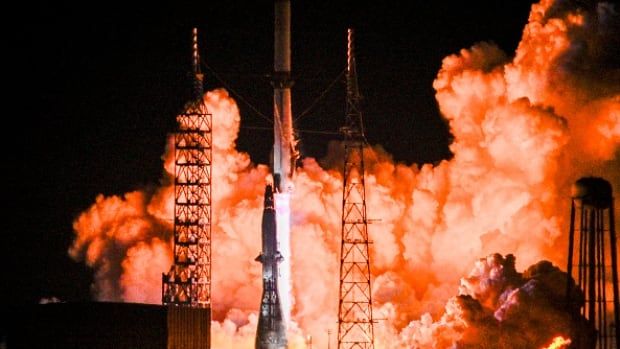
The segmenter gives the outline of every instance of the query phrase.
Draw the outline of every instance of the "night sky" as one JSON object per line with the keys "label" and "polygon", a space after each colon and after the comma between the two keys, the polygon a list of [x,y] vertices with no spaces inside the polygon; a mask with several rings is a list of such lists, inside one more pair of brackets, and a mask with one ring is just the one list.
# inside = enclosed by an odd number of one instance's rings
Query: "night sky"
{"label": "night sky", "polygon": [[[237,148],[250,153],[255,163],[267,163],[272,139],[271,124],[262,117],[272,113],[272,91],[269,83],[273,57],[273,4],[266,0],[247,8],[240,2],[203,2],[199,4],[134,6],[105,4],[32,4],[26,29],[11,34],[27,48],[23,52],[27,65],[17,91],[25,101],[12,119],[20,125],[16,132],[5,129],[5,150],[10,156],[3,170],[8,176],[8,227],[2,231],[4,255],[8,257],[8,272],[2,283],[2,304],[38,302],[40,298],[54,296],[66,301],[89,300],[92,271],[82,263],[75,262],[66,255],[73,238],[71,225],[74,218],[93,203],[97,194],[112,195],[156,185],[162,176],[162,157],[167,133],[174,131],[176,115],[191,95],[190,32],[193,25],[199,27],[201,52],[209,68],[204,67],[206,90],[228,85],[248,103],[238,102],[243,120]],[[492,41],[511,55],[515,50],[528,15],[531,1],[468,1],[456,6],[448,2],[416,1],[403,8],[400,2],[375,2],[369,5],[331,1],[292,1],[293,111],[295,118],[308,109],[345,67],[346,27],[356,28],[357,63],[367,138],[371,144],[380,144],[398,161],[409,163],[431,163],[451,157],[448,148],[450,135],[437,110],[432,83],[444,57],[481,41]],[[297,122],[302,156],[323,157],[329,140],[335,140],[344,114],[344,81],[340,81]]]}

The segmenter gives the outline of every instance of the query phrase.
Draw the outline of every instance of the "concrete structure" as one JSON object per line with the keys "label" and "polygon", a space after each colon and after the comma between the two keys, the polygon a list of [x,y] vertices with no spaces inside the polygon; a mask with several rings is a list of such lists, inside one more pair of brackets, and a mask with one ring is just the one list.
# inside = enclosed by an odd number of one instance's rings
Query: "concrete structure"
{"label": "concrete structure", "polygon": [[85,348],[94,349],[133,349],[137,348],[168,349],[208,349],[209,338],[210,314],[208,309],[184,307],[170,307],[158,305],[123,303],[91,302],[93,303],[56,303],[15,306],[3,310],[3,317],[5,321],[6,343],[8,348],[15,349],[81,349]]}

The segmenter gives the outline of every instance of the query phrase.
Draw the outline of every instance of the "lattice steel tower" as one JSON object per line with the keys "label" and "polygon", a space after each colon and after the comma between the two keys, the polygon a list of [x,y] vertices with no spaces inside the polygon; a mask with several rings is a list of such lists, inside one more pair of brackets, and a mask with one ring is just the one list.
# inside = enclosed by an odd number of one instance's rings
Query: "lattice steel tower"
{"label": "lattice steel tower", "polygon": [[374,339],[369,252],[369,243],[366,211],[363,149],[366,143],[362,120],[361,105],[356,72],[353,30],[349,28],[348,33],[347,60],[347,72],[346,76],[347,88],[345,126],[341,128],[344,138],[345,155],[344,162],[342,216],[342,237],[341,246],[338,333],[338,349],[358,348],[363,349],[374,348]]}
{"label": "lattice steel tower", "polygon": [[174,263],[168,273],[163,275],[162,290],[162,303],[167,304],[206,308],[211,308],[211,180],[212,158],[212,116],[208,111],[203,99],[203,75],[200,69],[200,60],[198,50],[197,31],[194,27],[192,53],[194,80],[194,98],[186,105],[183,113],[177,116],[177,130],[175,134],[174,221]]}
{"label": "lattice steel tower", "polygon": [[[614,210],[611,184],[602,178],[589,177],[580,179],[574,184],[571,207],[571,216],[569,236],[568,274],[573,276],[584,295],[584,299],[569,299],[569,305],[579,307],[581,314],[590,321],[596,330],[596,349],[618,349],[618,342],[620,338],[620,316],[618,266],[617,251],[618,247],[615,233]],[[587,347],[591,343],[576,343],[578,347]],[[571,279],[567,286],[567,296],[570,297]]]}

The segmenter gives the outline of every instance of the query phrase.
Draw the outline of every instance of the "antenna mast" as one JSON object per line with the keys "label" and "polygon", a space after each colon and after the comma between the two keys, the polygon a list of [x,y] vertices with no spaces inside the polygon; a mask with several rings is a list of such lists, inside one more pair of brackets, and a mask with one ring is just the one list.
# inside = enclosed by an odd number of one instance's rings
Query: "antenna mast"
{"label": "antenna mast", "polygon": [[346,76],[347,88],[345,126],[341,128],[344,138],[345,155],[344,160],[342,220],[342,228],[338,330],[338,349],[374,349],[374,337],[370,275],[369,250],[369,242],[367,224],[365,193],[365,175],[363,151],[366,142],[362,120],[361,106],[356,72],[353,30],[348,28],[347,65],[347,72]]}

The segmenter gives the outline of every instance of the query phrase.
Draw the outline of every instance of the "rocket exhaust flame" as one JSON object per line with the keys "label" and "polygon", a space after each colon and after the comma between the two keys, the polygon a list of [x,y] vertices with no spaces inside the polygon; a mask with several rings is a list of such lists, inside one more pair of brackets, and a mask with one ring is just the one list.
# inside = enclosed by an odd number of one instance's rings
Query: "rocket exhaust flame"
{"label": "rocket exhaust flame", "polygon": [[552,343],[547,347],[543,348],[544,349],[557,349],[566,348],[571,344],[571,340],[560,336],[554,338]]}
{"label": "rocket exhaust flame", "polygon": [[[575,340],[589,327],[553,302],[564,298],[567,281],[564,274],[552,265],[566,266],[569,186],[582,175],[603,176],[620,193],[620,83],[605,46],[617,42],[619,17],[611,5],[603,2],[584,10],[569,2],[544,0],[534,5],[514,57],[509,57],[493,44],[481,43],[445,58],[434,84],[437,101],[455,139],[451,147],[454,157],[435,166],[395,164],[379,147],[365,149],[367,203],[382,220],[373,226],[375,233],[371,248],[374,312],[385,320],[375,325],[375,348],[457,348],[492,347],[497,349],[544,348],[560,333]],[[235,103],[224,90],[214,90],[204,96],[214,121],[213,146],[213,209],[212,348],[253,348],[258,318],[257,300],[261,297],[261,266],[253,260],[261,245],[259,230],[261,220],[264,189],[270,170],[266,165],[253,165],[248,155],[235,150],[240,115]],[[170,266],[173,191],[168,170],[162,188],[131,192],[121,196],[101,196],[73,222],[76,236],[69,254],[91,266],[96,274],[93,289],[97,299],[159,303],[161,274]],[[290,195],[291,224],[292,310],[287,342],[291,348],[303,348],[305,335],[312,334],[314,347],[327,347],[327,329],[334,331],[337,317],[338,257],[342,179],[337,167],[320,166],[315,159],[305,158],[293,181],[295,189]],[[332,143],[326,164],[341,164],[342,148]],[[165,153],[165,167],[170,170],[172,154]],[[453,294],[463,275],[458,294]],[[536,263],[545,258],[553,263]]]}

